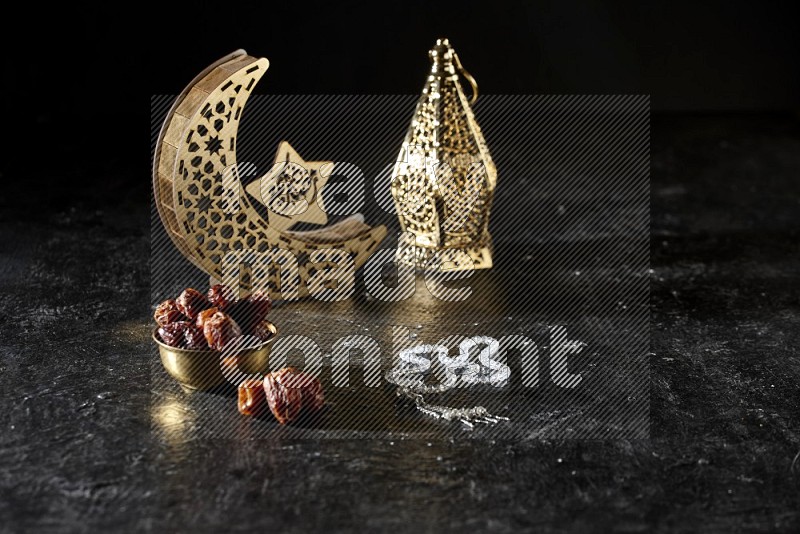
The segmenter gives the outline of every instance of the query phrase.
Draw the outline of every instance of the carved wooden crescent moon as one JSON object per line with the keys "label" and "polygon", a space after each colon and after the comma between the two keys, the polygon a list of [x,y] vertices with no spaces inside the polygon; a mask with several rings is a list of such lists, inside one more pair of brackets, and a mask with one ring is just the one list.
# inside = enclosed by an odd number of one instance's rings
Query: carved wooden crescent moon
{"label": "carved wooden crescent moon", "polygon": [[[183,255],[199,268],[218,280],[223,279],[223,258],[228,251],[245,250],[260,252],[277,249],[288,250],[298,258],[299,277],[298,296],[307,296],[309,269],[318,270],[336,262],[311,263],[308,258],[313,251],[325,249],[345,250],[351,255],[356,268],[360,267],[376,249],[387,233],[385,226],[368,227],[358,215],[320,230],[291,232],[291,225],[300,221],[324,224],[328,218],[320,208],[320,192],[327,178],[319,172],[321,166],[331,162],[304,162],[286,141],[279,146],[276,161],[286,161],[296,172],[299,167],[310,173],[298,180],[289,175],[282,183],[292,182],[294,197],[307,199],[309,208],[300,214],[287,216],[270,211],[268,221],[260,215],[243,189],[237,171],[236,149],[238,126],[245,104],[255,85],[269,67],[268,59],[251,57],[243,50],[239,50],[214,63],[197,76],[178,97],[166,117],[156,147],[153,170],[154,195],[159,215],[169,236]],[[281,298],[281,277],[272,269],[268,276],[268,286],[274,299]]]}

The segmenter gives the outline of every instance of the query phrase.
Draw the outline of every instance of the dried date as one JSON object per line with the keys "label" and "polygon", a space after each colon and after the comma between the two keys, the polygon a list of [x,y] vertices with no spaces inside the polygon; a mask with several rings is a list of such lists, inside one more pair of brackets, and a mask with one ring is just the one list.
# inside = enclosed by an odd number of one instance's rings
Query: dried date
{"label": "dried date", "polygon": [[263,383],[263,388],[270,410],[281,425],[286,424],[296,419],[299,414],[303,404],[302,392],[299,389],[286,387],[276,380],[274,372],[265,376]]}
{"label": "dried date", "polygon": [[246,332],[251,332],[268,314],[271,310],[272,304],[268,291],[256,291],[244,299],[238,301],[228,307],[228,312],[233,316]]}
{"label": "dried date", "polygon": [[209,348],[204,333],[203,329],[191,324],[184,331],[185,348],[197,350]]}
{"label": "dried date", "polygon": [[230,341],[239,337],[242,335],[242,330],[234,319],[223,312],[218,311],[210,317],[205,320],[203,329],[206,340],[210,348],[221,351]]}
{"label": "dried date", "polygon": [[262,380],[248,379],[242,382],[238,388],[238,409],[241,414],[249,416],[257,416],[267,413],[268,405],[265,391]]}
{"label": "dried date", "polygon": [[192,288],[186,288],[175,301],[177,306],[181,313],[191,319],[195,319],[198,313],[210,307],[210,305],[205,295]]}
{"label": "dried date", "polygon": [[261,341],[267,341],[273,337],[274,333],[272,325],[269,321],[263,320],[254,327],[251,334]]}
{"label": "dried date", "polygon": [[216,284],[209,289],[207,296],[209,303],[216,307],[221,311],[224,311],[227,307],[236,302],[237,299],[234,291],[226,285],[220,284]]}
{"label": "dried date", "polygon": [[183,321],[178,321],[166,325],[159,328],[158,331],[159,336],[164,343],[169,346],[179,348],[185,347],[185,332],[191,326],[191,323]]}
{"label": "dried date", "polygon": [[309,374],[292,367],[287,367],[273,374],[276,381],[287,388],[300,390],[302,397],[302,407],[312,411],[316,411],[322,408],[324,401],[324,397],[321,382],[316,378]]}
{"label": "dried date", "polygon": [[215,307],[213,307],[202,311],[198,313],[195,320],[195,324],[198,328],[203,329],[206,321],[208,319],[220,310]]}
{"label": "dried date", "polygon": [[154,313],[154,318],[157,324],[162,327],[172,323],[180,321],[184,319],[183,315],[178,308],[175,301],[170,299],[165,301],[158,305]]}
{"label": "dried date", "polygon": [[316,377],[309,377],[310,379],[308,386],[303,389],[303,404],[304,408],[313,412],[321,410],[324,405],[324,396],[321,383]]}

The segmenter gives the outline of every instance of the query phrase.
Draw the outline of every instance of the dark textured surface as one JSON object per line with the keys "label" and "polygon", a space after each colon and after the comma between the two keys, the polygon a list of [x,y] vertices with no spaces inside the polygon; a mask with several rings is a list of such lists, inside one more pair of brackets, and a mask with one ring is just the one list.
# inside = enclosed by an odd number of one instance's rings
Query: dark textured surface
{"label": "dark textured surface", "polygon": [[[800,129],[796,120],[783,116],[655,118],[652,131],[652,272],[651,440],[615,442],[388,441],[182,440],[179,433],[156,438],[150,429],[158,415],[150,410],[149,219],[146,178],[129,191],[131,171],[118,172],[125,163],[82,171],[108,174],[108,187],[65,194],[81,175],[71,176],[62,193],[50,191],[53,212],[38,214],[22,202],[3,202],[0,231],[0,399],[0,531],[192,530],[211,531],[257,527],[262,531],[367,530],[422,531],[513,530],[732,531],[791,531],[799,526],[800,466],[791,464],[800,450],[800,293],[800,181]],[[108,204],[106,198],[122,192],[124,203]]]}
{"label": "dark textured surface", "polygon": [[[605,439],[642,439],[649,435],[649,116],[648,97],[520,96],[485,95],[475,107],[489,141],[501,177],[491,214],[494,268],[475,272],[466,280],[450,284],[469,290],[470,296],[457,302],[434,297],[421,275],[412,296],[389,303],[359,287],[352,297],[332,303],[310,298],[301,302],[279,302],[270,318],[282,330],[271,358],[282,353],[281,345],[298,334],[319,348],[320,378],[326,386],[327,408],[313,426],[297,430],[296,438],[363,437],[394,439],[450,437],[463,438],[461,424],[447,426],[399,406],[393,387],[367,388],[360,376],[353,376],[348,387],[334,386],[331,361],[337,341],[352,335],[370,343],[369,357],[383,359],[386,368],[404,344],[442,343],[456,355],[459,336],[489,335],[498,340],[511,375],[506,387],[456,388],[426,401],[451,406],[484,406],[490,413],[510,418],[510,422],[471,430],[470,438],[506,439],[515,437]],[[275,147],[282,138],[296,140],[299,153],[313,159],[329,154],[358,166],[365,175],[363,213],[370,225],[385,224],[389,235],[383,243],[391,257],[400,229],[396,215],[380,208],[374,197],[390,199],[388,181],[370,184],[397,156],[397,132],[405,129],[417,97],[412,95],[353,97],[273,97],[263,94],[248,101],[247,119],[237,135],[241,158],[263,169],[272,165]],[[183,437],[228,437],[241,426],[248,437],[278,432],[286,438],[289,431],[234,418],[228,398],[203,395],[188,400],[153,357],[152,389],[156,397],[154,409],[165,416],[180,406]],[[179,294],[187,286],[205,288],[209,278],[182,257],[154,212],[151,236],[151,305]],[[570,339],[586,344],[568,358],[568,370],[580,374],[580,384],[573,388],[556,385],[550,375],[553,370],[553,337],[547,327],[563,326]],[[151,124],[162,124],[173,97],[151,98]],[[298,357],[295,364],[318,373],[308,358]],[[217,227],[206,223],[206,239],[218,239]],[[524,383],[531,370],[538,371],[536,385]],[[376,253],[361,272],[382,261]],[[513,336],[526,336],[513,351]],[[394,334],[395,327],[408,327],[408,334]],[[327,186],[322,198],[336,196]],[[325,131],[338,131],[334,142]]]}

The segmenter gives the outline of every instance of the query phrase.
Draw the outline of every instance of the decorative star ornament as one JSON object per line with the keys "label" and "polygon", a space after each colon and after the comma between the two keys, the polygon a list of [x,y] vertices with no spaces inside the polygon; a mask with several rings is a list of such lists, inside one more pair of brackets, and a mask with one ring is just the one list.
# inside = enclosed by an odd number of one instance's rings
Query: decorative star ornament
{"label": "decorative star ornament", "polygon": [[299,222],[323,225],[327,223],[328,218],[325,212],[321,192],[332,172],[334,164],[330,161],[305,161],[288,142],[282,141],[278,148],[273,167],[262,177],[246,186],[246,192],[266,207],[268,212],[268,222],[270,227],[280,231],[288,230]]}

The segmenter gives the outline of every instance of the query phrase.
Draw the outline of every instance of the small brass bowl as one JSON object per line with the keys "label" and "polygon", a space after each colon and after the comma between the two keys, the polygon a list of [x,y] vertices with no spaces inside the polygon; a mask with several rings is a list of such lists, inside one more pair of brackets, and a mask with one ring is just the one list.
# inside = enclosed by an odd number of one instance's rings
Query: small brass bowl
{"label": "small brass bowl", "polygon": [[[168,346],[159,339],[158,332],[158,326],[153,331],[152,338],[158,346],[162,364],[169,375],[179,382],[185,390],[209,390],[226,383],[226,379],[222,371],[221,352],[213,350],[184,349]],[[264,373],[267,369],[271,350],[278,333],[277,326],[267,321],[273,334],[270,338],[257,346],[245,348],[230,355],[236,362],[239,371],[249,374]]]}

